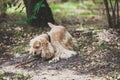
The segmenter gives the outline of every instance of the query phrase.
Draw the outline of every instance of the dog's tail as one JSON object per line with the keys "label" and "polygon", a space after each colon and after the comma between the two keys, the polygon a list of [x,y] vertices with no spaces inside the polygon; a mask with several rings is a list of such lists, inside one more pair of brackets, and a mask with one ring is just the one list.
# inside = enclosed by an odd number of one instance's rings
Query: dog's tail
{"label": "dog's tail", "polygon": [[48,24],[50,28],[57,27],[55,25],[49,22],[48,23]]}
{"label": "dog's tail", "polygon": [[64,49],[62,52],[61,56],[59,57],[62,59],[67,59],[73,56],[77,55],[77,52],[70,50]]}

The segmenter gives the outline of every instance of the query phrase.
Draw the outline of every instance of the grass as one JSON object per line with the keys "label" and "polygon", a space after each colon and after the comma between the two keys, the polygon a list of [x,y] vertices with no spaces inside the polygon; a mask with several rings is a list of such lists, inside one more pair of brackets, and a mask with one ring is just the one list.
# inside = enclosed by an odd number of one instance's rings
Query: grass
{"label": "grass", "polygon": [[[88,11],[86,12],[91,11],[87,8],[94,8],[98,7],[99,3],[96,4],[91,1],[85,1],[83,2],[72,2],[58,3],[51,3],[49,4],[53,12],[63,12],[68,14],[70,11],[72,15],[73,12],[75,14],[84,12]],[[24,5],[20,6],[18,9],[18,6],[14,6],[12,7],[7,9],[7,13],[12,14],[10,13],[19,14],[25,14],[26,13],[26,9],[24,7],[23,11],[22,9]]]}
{"label": "grass", "polygon": [[90,8],[95,8],[98,6],[93,3],[94,2],[89,1],[85,1],[82,3],[78,2],[80,3],[74,2],[69,2],[61,3],[51,4],[50,6],[52,10],[55,17],[58,16],[56,17],[62,18],[60,17],[73,16],[77,16],[75,17],[81,16],[86,17],[91,15],[95,15],[98,14],[94,11],[89,9]]}
{"label": "grass", "polygon": [[30,75],[25,75],[22,73],[15,73],[3,71],[5,72],[1,73],[0,74],[0,80],[30,80]]}
{"label": "grass", "polygon": [[[17,8],[17,6],[16,7],[12,7],[7,9],[7,12],[8,14],[13,14],[14,13],[14,14],[22,14],[25,15],[26,12],[26,9],[25,8],[22,10],[22,7],[20,7],[20,8],[16,9]],[[21,10],[22,10],[22,11]]]}
{"label": "grass", "polygon": [[[49,5],[52,10],[55,20],[60,19],[62,19],[66,17],[76,17],[74,18],[79,17],[85,17],[97,15],[98,11],[96,11],[92,8],[95,8],[99,6],[99,4],[96,4],[91,1],[86,1],[82,2],[72,2],[58,3],[53,3],[55,4],[51,3]],[[14,14],[12,13],[17,14],[26,15],[26,10],[24,7],[23,11],[22,8],[23,8],[23,4],[22,6],[17,9],[16,10],[17,6],[15,7],[8,8],[7,11],[8,14]],[[25,23],[26,22],[26,18],[24,18],[17,21],[19,23]],[[21,10],[22,10],[22,12],[20,12]]]}

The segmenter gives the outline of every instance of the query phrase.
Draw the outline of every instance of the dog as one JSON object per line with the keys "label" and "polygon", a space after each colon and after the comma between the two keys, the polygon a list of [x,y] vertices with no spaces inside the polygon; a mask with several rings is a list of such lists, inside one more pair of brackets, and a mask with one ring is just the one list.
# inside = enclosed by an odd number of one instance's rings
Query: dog
{"label": "dog", "polygon": [[67,59],[77,54],[78,53],[73,50],[74,44],[76,42],[75,40],[66,29],[65,27],[59,25],[55,25],[51,23],[48,23],[48,24],[51,29],[49,32],[41,34],[42,35],[37,36],[30,41],[30,47],[29,54],[34,55],[39,55],[43,58],[47,59],[52,58],[52,60],[49,60],[49,63],[54,62],[56,62],[60,60],[61,59]]}

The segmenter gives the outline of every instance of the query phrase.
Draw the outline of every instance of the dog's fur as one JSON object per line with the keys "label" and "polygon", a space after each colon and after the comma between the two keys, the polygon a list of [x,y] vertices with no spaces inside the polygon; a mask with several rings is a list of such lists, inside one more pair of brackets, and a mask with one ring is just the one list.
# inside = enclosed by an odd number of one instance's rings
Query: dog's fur
{"label": "dog's fur", "polygon": [[[68,31],[66,31],[65,27],[61,26],[57,26],[52,24],[53,23],[48,23],[48,25],[49,25],[51,29],[50,32],[49,32],[46,34],[42,34],[34,38],[30,41],[30,54],[35,55],[41,55],[42,58],[46,58],[47,59],[53,57],[53,59],[48,62],[56,62],[60,60],[58,59],[67,59],[71,57],[73,57],[71,56],[78,54],[74,51],[73,50],[74,40],[73,38]],[[48,34],[49,35],[51,39],[51,43],[49,40]]]}

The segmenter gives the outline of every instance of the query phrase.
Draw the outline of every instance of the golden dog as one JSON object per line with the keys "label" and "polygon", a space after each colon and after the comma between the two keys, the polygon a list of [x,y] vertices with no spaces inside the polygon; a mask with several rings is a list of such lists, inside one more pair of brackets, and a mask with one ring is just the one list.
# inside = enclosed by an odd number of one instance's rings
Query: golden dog
{"label": "golden dog", "polygon": [[48,23],[48,25],[49,25],[51,29],[50,32],[45,33],[38,36],[34,38],[30,41],[30,51],[29,53],[33,55],[41,55],[42,58],[44,58],[48,59],[52,57],[53,57],[52,60],[48,61],[51,62],[56,62],[60,60],[61,59],[67,59],[73,56],[74,55],[78,54],[73,50],[74,40],[72,36],[70,34],[65,28],[66,27],[61,26],[57,26],[52,24],[53,23]]}

